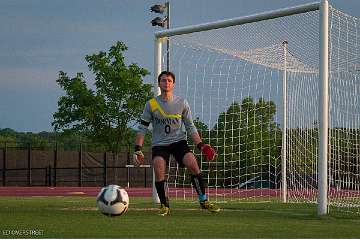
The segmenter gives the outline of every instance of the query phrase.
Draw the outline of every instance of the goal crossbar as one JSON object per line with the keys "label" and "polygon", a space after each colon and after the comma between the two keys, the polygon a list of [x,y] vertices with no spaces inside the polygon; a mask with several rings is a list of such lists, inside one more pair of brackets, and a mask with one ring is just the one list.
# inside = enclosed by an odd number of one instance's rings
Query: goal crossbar
{"label": "goal crossbar", "polygon": [[314,11],[320,10],[320,2],[316,2],[287,8],[280,9],[272,11],[268,11],[252,15],[235,18],[228,19],[206,23],[195,25],[164,30],[155,32],[155,38],[159,38],[168,37],[186,34],[203,31],[211,30],[233,26],[251,23],[266,20],[298,14]]}

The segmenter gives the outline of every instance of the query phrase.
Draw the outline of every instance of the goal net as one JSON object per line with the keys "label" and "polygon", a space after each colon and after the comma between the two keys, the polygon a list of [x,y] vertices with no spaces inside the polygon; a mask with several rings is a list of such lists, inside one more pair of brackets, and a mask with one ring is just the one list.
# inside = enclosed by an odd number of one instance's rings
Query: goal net
{"label": "goal net", "polygon": [[[217,201],[240,200],[269,200],[280,199],[292,202],[308,202],[313,203],[317,202],[319,142],[319,104],[320,100],[319,71],[319,10],[312,10],[307,12],[228,27],[171,36],[170,68],[176,75],[175,94],[182,96],[188,100],[195,122],[204,142],[213,145],[218,153],[217,159],[208,163],[194,147],[210,198]],[[329,12],[329,100],[328,195],[329,205],[347,210],[359,212],[360,200],[360,50],[360,20],[330,7]],[[197,198],[196,192],[191,188],[190,173],[176,165],[174,160],[169,164],[168,185],[169,193],[179,198]],[[162,68],[166,69],[166,51],[162,55]]]}

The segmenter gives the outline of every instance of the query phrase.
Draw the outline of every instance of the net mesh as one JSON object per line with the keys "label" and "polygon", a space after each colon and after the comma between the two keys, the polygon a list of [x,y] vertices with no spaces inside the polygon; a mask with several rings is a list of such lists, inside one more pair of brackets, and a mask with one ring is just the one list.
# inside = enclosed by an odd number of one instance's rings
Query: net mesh
{"label": "net mesh", "polygon": [[330,72],[329,91],[330,95],[329,144],[329,199],[331,204],[345,210],[360,212],[360,164],[360,97],[359,93],[360,85],[360,20],[332,8],[331,15],[330,30]]}
{"label": "net mesh", "polygon": [[[281,190],[281,155],[282,133],[286,130],[286,164],[287,193],[289,201],[316,202],[317,186],[319,83],[319,10],[305,13],[247,24],[171,37],[171,69],[176,73],[176,82],[175,93],[186,98],[191,106],[193,117],[204,142],[213,145],[218,152],[218,158],[212,162],[207,162],[195,148],[203,176],[207,181],[209,195],[217,200],[246,200],[257,199],[271,200],[275,197],[280,197]],[[329,197],[330,205],[358,212],[359,198],[360,116],[359,79],[360,71],[359,20],[330,7],[329,18],[329,91],[330,95],[329,106]],[[168,182],[169,190],[181,198],[197,196],[191,188],[190,173],[180,168],[173,161],[169,166]],[[284,108],[283,85],[286,79],[286,90],[287,102]],[[286,111],[286,129],[283,122],[284,109]],[[164,57],[163,62],[164,69],[166,61]]]}

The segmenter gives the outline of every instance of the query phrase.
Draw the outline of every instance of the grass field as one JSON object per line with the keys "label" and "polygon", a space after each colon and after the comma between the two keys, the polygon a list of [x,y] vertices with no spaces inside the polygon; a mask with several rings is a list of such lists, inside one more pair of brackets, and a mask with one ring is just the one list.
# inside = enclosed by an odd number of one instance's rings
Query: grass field
{"label": "grass field", "polygon": [[356,214],[346,214],[333,212],[330,216],[322,217],[316,216],[316,207],[303,204],[259,203],[243,203],[235,202],[219,204],[223,209],[219,214],[213,214],[200,210],[197,203],[189,201],[171,201],[172,215],[168,217],[161,217],[157,215],[157,209],[153,207],[150,198],[131,198],[129,211],[123,216],[117,217],[108,217],[101,214],[96,210],[94,197],[0,197],[0,238],[7,238],[107,238],[188,238],[360,238],[360,216]]}

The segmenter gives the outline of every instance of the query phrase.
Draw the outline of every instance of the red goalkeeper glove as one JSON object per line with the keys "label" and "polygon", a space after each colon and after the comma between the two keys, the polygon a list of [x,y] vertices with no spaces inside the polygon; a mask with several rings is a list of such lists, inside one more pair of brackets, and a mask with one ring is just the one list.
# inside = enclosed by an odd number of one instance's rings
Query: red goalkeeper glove
{"label": "red goalkeeper glove", "polygon": [[206,157],[208,161],[212,161],[216,157],[216,153],[215,149],[211,147],[211,146],[207,144],[203,144],[201,141],[199,144],[197,144],[198,149],[201,150],[202,154]]}
{"label": "red goalkeeper glove", "polygon": [[135,151],[133,155],[133,164],[137,167],[143,164],[144,162],[144,155],[141,150],[141,146],[136,145],[135,147]]}

